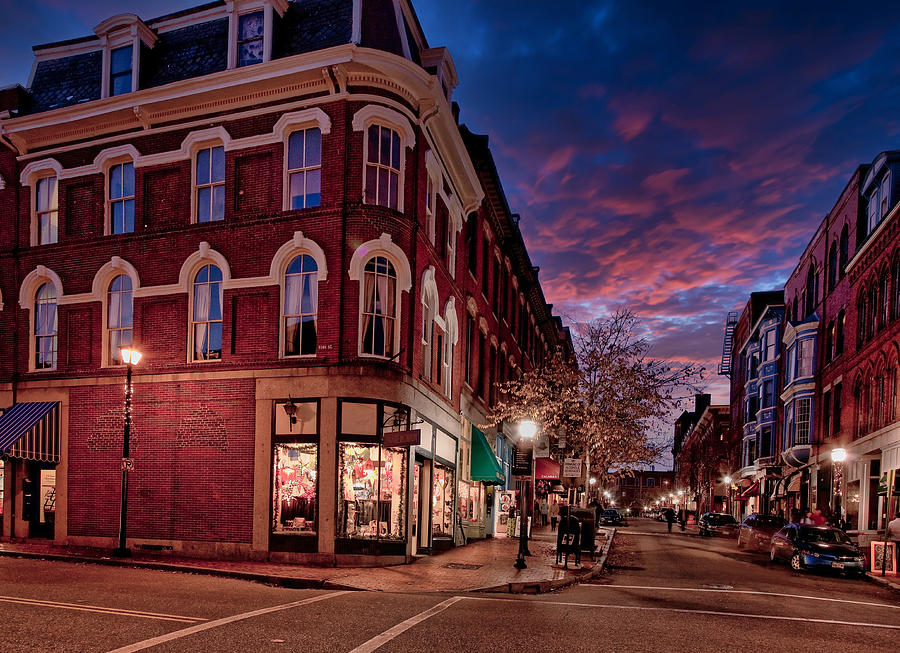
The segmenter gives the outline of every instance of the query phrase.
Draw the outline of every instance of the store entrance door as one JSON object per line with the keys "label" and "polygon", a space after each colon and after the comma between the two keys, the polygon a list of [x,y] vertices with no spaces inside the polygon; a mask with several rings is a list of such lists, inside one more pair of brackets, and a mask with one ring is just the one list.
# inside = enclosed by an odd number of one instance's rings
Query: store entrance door
{"label": "store entrance door", "polygon": [[422,472],[422,463],[416,459],[414,465],[413,474],[412,505],[410,513],[410,529],[411,554],[415,556],[418,552],[418,542],[420,502],[419,498],[420,486],[420,480]]}
{"label": "store entrance door", "polygon": [[[30,462],[25,462],[25,474],[22,481],[23,497],[23,520],[28,522],[28,537],[33,538],[42,538],[53,539],[55,534],[56,478],[56,472],[55,465]],[[25,497],[30,494],[30,498]]]}

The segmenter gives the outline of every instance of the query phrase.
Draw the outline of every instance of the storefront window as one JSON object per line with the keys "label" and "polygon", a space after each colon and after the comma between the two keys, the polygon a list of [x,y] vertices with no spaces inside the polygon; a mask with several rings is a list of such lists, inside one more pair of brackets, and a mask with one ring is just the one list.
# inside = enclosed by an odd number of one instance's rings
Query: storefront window
{"label": "storefront window", "polygon": [[860,487],[860,480],[855,480],[847,483],[845,506],[846,512],[846,518],[849,530],[854,530],[858,529],[859,517]]}
{"label": "storefront window", "polygon": [[406,536],[405,523],[406,514],[405,497],[407,484],[407,448],[388,448],[375,444],[342,444],[340,448],[340,536],[361,539],[404,540]]}
{"label": "storefront window", "polygon": [[2,517],[4,513],[4,500],[5,466],[5,461],[0,460],[0,525],[2,525]]}
{"label": "storefront window", "polygon": [[452,533],[453,498],[454,474],[452,470],[439,464],[434,465],[432,496],[432,531],[434,537],[449,537]]}
{"label": "storefront window", "polygon": [[483,517],[483,506],[482,499],[484,488],[481,483],[472,481],[459,483],[459,495],[457,501],[459,515],[461,520],[466,521],[480,521]]}
{"label": "storefront window", "polygon": [[317,443],[275,443],[274,448],[274,472],[273,517],[272,532],[276,534],[303,535],[315,535],[317,530]]}

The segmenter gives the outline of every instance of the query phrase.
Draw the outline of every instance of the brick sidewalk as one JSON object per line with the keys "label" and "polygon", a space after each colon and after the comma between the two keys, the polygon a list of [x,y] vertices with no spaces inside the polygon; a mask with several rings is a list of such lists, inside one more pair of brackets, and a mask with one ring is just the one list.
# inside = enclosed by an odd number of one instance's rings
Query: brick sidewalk
{"label": "brick sidewalk", "polygon": [[0,543],[0,555],[103,564],[225,576],[297,588],[331,588],[404,592],[451,592],[481,590],[487,591],[536,592],[549,591],[600,571],[603,559],[601,555],[606,538],[598,538],[598,554],[593,562],[586,556],[581,569],[562,569],[555,565],[555,536],[546,529],[537,530],[528,545],[532,556],[527,558],[527,569],[519,570],[513,566],[518,549],[518,540],[503,538],[481,540],[437,555],[424,557],[409,565],[368,568],[326,568],[267,562],[207,560],[135,552],[130,559],[112,558],[107,550],[78,547],[59,547],[47,544],[29,543]]}

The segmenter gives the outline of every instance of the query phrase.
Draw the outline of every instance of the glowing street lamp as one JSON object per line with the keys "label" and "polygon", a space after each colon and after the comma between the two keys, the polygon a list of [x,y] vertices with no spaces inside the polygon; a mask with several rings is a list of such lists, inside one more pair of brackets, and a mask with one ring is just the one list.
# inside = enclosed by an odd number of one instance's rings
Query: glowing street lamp
{"label": "glowing street lamp", "polygon": [[140,362],[142,355],[139,351],[129,348],[120,349],[122,360],[127,366],[124,405],[123,446],[123,452],[121,464],[122,475],[121,484],[120,517],[118,547],[113,551],[113,555],[119,557],[130,557],[130,550],[126,547],[127,527],[127,508],[128,474],[133,468],[133,461],[130,457],[130,441],[132,398],[132,378],[133,366]]}
{"label": "glowing street lamp", "polygon": [[535,437],[538,429],[537,425],[534,421],[528,420],[520,422],[518,429],[520,437],[531,439]]}
{"label": "glowing street lamp", "polygon": [[847,456],[846,450],[842,448],[836,448],[831,450],[832,470],[832,479],[834,499],[834,508],[833,512],[836,519],[842,520],[842,505],[841,507],[842,495],[843,467]]}
{"label": "glowing street lamp", "polygon": [[[519,511],[520,527],[519,547],[514,567],[518,569],[523,569],[527,568],[525,557],[530,554],[528,550],[527,542],[528,536],[528,505],[527,496],[528,482],[522,480],[520,494],[520,507]],[[538,430],[538,426],[533,420],[524,420],[519,423],[518,430],[521,439],[532,440],[537,434]]]}

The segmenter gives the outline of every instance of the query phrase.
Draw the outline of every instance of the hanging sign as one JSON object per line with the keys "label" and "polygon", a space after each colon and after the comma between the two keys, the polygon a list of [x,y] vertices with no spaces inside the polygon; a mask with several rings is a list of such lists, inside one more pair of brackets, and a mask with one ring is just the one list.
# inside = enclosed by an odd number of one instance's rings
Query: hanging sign
{"label": "hanging sign", "polygon": [[582,468],[582,460],[574,458],[565,458],[562,470],[562,477],[580,477]]}
{"label": "hanging sign", "polygon": [[383,444],[387,447],[400,447],[419,446],[421,439],[421,429],[412,429],[414,430],[385,432],[383,435]]}
{"label": "hanging sign", "polygon": [[548,434],[541,434],[535,439],[533,453],[534,458],[550,458],[550,442]]}

